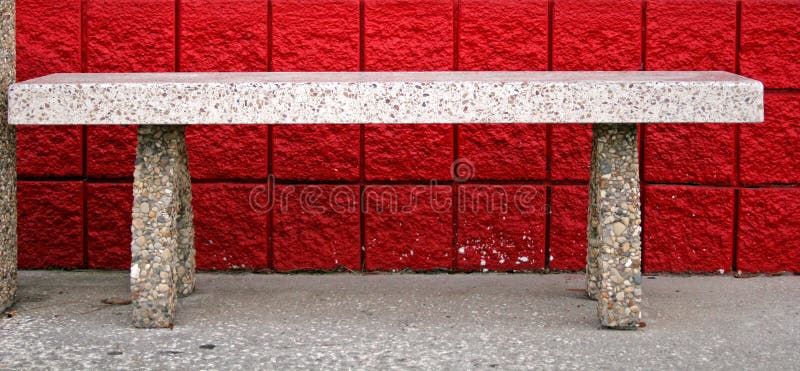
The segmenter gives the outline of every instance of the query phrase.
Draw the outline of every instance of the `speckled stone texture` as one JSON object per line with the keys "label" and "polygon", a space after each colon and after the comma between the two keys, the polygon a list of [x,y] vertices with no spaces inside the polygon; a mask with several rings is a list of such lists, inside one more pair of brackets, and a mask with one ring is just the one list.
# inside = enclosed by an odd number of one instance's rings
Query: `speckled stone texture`
{"label": "speckled stone texture", "polygon": [[172,327],[177,295],[186,296],[193,292],[195,281],[195,260],[193,218],[191,202],[191,188],[186,151],[184,126],[142,126],[138,127],[138,142],[133,191],[134,195],[132,225],[132,237],[131,292],[133,304],[133,324],[137,327],[157,328]]}
{"label": "speckled stone texture", "polygon": [[0,312],[4,311],[14,303],[17,289],[17,226],[15,128],[7,125],[7,91],[9,85],[15,81],[15,0],[0,0]]}
{"label": "speckled stone texture", "polygon": [[641,299],[641,223],[637,129],[636,124],[594,124],[593,129],[593,140],[588,227],[587,282],[587,292],[589,296],[598,300],[598,315],[603,326],[624,329],[634,329],[638,327],[641,312],[639,306]]}
{"label": "speckled stone texture", "polygon": [[725,72],[702,71],[652,72],[460,72],[437,71],[433,72],[328,72],[218,73],[56,74],[12,85],[10,92],[10,124],[133,124],[156,125],[192,124],[331,123],[544,123],[739,122],[760,122],[763,118],[763,87],[760,82]]}

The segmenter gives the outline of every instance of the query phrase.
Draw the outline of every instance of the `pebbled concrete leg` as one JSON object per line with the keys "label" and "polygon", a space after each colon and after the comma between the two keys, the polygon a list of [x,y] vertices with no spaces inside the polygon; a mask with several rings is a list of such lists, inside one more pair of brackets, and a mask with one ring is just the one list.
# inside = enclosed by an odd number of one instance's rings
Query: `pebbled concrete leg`
{"label": "pebbled concrete leg", "polygon": [[602,325],[609,328],[634,329],[638,327],[641,314],[640,308],[641,296],[641,220],[637,130],[636,124],[594,124],[593,129],[593,142],[590,187],[590,199],[588,229],[587,288],[589,294],[598,300],[598,315]]}
{"label": "pebbled concrete leg", "polygon": [[14,304],[17,290],[17,215],[16,182],[16,132],[14,127],[7,125],[7,103],[8,86],[16,80],[15,47],[15,0],[0,0],[0,313],[6,310]]}
{"label": "pebbled concrete leg", "polygon": [[191,201],[191,188],[186,151],[184,126],[139,126],[138,131],[137,155],[134,177],[134,196],[132,226],[132,247],[131,290],[133,309],[132,320],[135,327],[156,328],[172,327],[177,295],[189,295],[193,291],[195,282],[194,241]]}

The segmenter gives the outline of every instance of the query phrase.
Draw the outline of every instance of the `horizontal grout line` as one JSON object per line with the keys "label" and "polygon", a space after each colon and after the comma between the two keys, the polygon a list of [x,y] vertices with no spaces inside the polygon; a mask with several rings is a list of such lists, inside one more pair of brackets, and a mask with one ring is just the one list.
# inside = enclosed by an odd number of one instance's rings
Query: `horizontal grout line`
{"label": "horizontal grout line", "polygon": [[[457,183],[453,181],[434,180],[435,184],[440,186],[463,185],[533,185],[544,186],[548,185],[555,186],[588,186],[588,181],[552,181],[548,182],[543,180],[480,180]],[[277,179],[274,184],[283,185],[359,185],[374,186],[397,185],[422,186],[430,185],[432,181],[383,181],[379,180],[362,182],[356,181],[314,181],[291,179]],[[800,183],[778,183],[738,186],[683,183],[663,183],[641,182],[646,187],[670,187],[674,186],[700,188],[727,189],[759,189],[763,188],[786,189],[800,188]],[[67,182],[86,182],[90,184],[132,184],[133,179],[113,178],[106,179],[94,178],[87,179],[80,177],[55,177],[51,178],[33,177],[19,177],[18,182],[50,182],[54,183]],[[268,179],[193,179],[192,184],[268,184]]]}
{"label": "horizontal grout line", "polygon": [[800,88],[764,88],[765,92],[772,93],[800,93]]}
{"label": "horizontal grout line", "polygon": [[789,189],[794,188],[800,188],[800,184],[796,183],[778,183],[772,184],[750,185],[733,186],[727,185],[711,185],[695,184],[673,183],[644,183],[645,186],[664,187],[680,186],[681,187],[706,188],[719,189],[730,189],[734,190],[739,189],[767,189],[771,188],[780,189],[785,188]]}
{"label": "horizontal grout line", "polygon": [[25,176],[18,176],[17,179],[18,182],[82,182],[87,180],[81,176],[77,176],[71,177],[72,176],[62,177],[47,177]]}

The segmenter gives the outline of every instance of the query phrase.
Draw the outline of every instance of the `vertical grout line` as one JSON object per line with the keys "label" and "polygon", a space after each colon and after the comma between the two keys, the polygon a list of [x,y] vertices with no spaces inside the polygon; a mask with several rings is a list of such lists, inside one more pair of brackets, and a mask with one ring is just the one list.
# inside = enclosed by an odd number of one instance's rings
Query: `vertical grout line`
{"label": "vertical grout line", "polygon": [[83,260],[82,264],[84,269],[89,269],[89,249],[88,242],[89,238],[88,227],[88,185],[87,181],[82,181],[82,213],[81,217],[83,221],[82,246],[83,244]]}
{"label": "vertical grout line", "polygon": [[[365,184],[365,169],[366,161],[365,150],[366,124],[359,125],[359,208],[360,238],[360,271],[363,272],[366,270],[366,223]],[[365,71],[365,0],[359,0],[359,71]]]}
{"label": "vertical grout line", "polygon": [[735,52],[735,63],[734,70],[736,74],[740,74],[740,63],[741,41],[742,15],[742,1],[740,0],[736,4],[736,19]]}
{"label": "vertical grout line", "polygon": [[734,187],[742,187],[741,176],[741,125],[734,125]]}
{"label": "vertical grout line", "polygon": [[81,192],[82,204],[82,216],[81,214],[83,233],[82,232],[83,260],[83,267],[84,269],[88,268],[89,264],[89,248],[88,243],[89,239],[88,226],[88,181],[83,179],[82,184]]}
{"label": "vertical grout line", "polygon": [[[453,182],[451,190],[452,223],[452,239],[451,252],[452,256],[451,267],[451,272],[455,272],[457,268],[458,246],[458,240],[459,220],[460,216],[458,210],[459,205],[458,204],[459,199],[458,196],[459,188],[457,182]],[[459,146],[458,135],[459,137],[458,125],[453,124],[453,161],[451,165],[451,172],[455,180],[456,165],[459,157]]]}
{"label": "vertical grout line", "polygon": [[273,5],[272,0],[268,0],[267,3],[267,60],[267,71],[271,72],[274,70],[273,59]]}
{"label": "vertical grout line", "polygon": [[[457,269],[458,245],[458,240],[459,220],[460,216],[458,210],[458,196],[459,188],[457,182],[453,182],[451,190],[452,223],[452,239],[451,252],[452,254],[451,273]],[[456,165],[459,158],[459,139],[458,141],[459,132],[457,124],[453,124],[453,161],[451,165],[451,172],[454,179],[455,180]]]}
{"label": "vertical grout line", "polygon": [[359,211],[360,233],[360,271],[365,273],[366,269],[366,245],[365,224],[366,220],[365,215],[366,209],[365,190],[365,186],[362,182],[359,186]]}
{"label": "vertical grout line", "polygon": [[451,185],[452,189],[451,197],[452,217],[453,219],[452,224],[453,230],[451,254],[452,254],[451,267],[450,272],[456,272],[458,265],[458,232],[459,220],[460,216],[458,211],[459,207],[459,199],[458,195],[459,189],[459,185],[455,182]]}
{"label": "vertical grout line", "polygon": [[[741,167],[740,163],[741,149],[741,125],[735,125],[734,128],[735,144],[734,142],[735,153],[734,182],[736,187],[741,187],[741,181],[740,172]],[[739,0],[736,5],[736,30],[735,61],[734,70],[736,74],[740,74],[740,61],[739,59],[741,43],[741,24],[742,2]]]}
{"label": "vertical grout line", "polygon": [[[82,226],[83,268],[88,268],[89,264],[89,249],[88,242],[89,238],[88,227],[88,157],[88,126],[81,126],[81,157],[82,185],[81,189],[82,215],[81,214]],[[87,49],[88,43],[88,0],[81,0],[80,8],[81,22],[80,20],[81,72],[88,72],[88,53]]]}
{"label": "vertical grout line", "polygon": [[174,57],[174,68],[175,72],[180,72],[180,51],[181,21],[180,12],[181,4],[180,0],[175,0],[174,9],[174,48],[175,52]]}
{"label": "vertical grout line", "polygon": [[[458,210],[458,195],[459,189],[458,184],[454,183],[451,187],[452,226],[452,239],[451,250],[452,258],[450,271],[453,272],[457,269],[459,220],[460,216]],[[453,0],[452,4],[453,8],[453,63],[452,68],[455,72],[459,70],[459,62],[460,52],[459,48],[460,40],[460,0]],[[455,165],[459,157],[459,124],[452,124],[453,138],[452,154],[453,153],[451,168],[454,173]]]}
{"label": "vertical grout line", "polygon": [[[273,271],[275,270],[274,253],[274,226],[276,198],[276,186],[275,178],[273,177],[274,171],[274,125],[268,125],[267,128],[267,188],[273,190],[269,195],[273,199],[268,201],[272,206],[268,212],[267,229],[267,260],[268,268]],[[272,1],[268,0],[266,12],[267,12],[267,72],[273,71],[273,25],[272,18],[273,14]]]}
{"label": "vertical grout line", "polygon": [[459,71],[459,54],[460,32],[460,0],[453,0],[452,4],[453,8],[453,68],[452,66],[453,71]]}
{"label": "vertical grout line", "polygon": [[359,71],[365,71],[365,0],[360,0],[359,3]]}
{"label": "vertical grout line", "polygon": [[[734,130],[734,135],[735,139],[734,146],[735,163],[734,170],[734,199],[732,245],[732,261],[731,270],[735,275],[738,270],[739,230],[740,216],[739,212],[740,206],[740,196],[742,183],[741,178],[741,125],[735,125]],[[736,74],[740,74],[741,70],[740,63],[741,41],[742,21],[742,0],[736,1],[736,24],[734,70]]]}
{"label": "vertical grout line", "polygon": [[80,9],[81,17],[80,28],[80,33],[81,41],[80,39],[81,51],[81,72],[88,72],[88,55],[87,51],[88,39],[88,0],[81,0]]}
{"label": "vertical grout line", "polygon": [[276,186],[275,178],[273,176],[274,170],[273,165],[274,157],[273,153],[274,149],[274,133],[273,126],[269,125],[267,128],[268,143],[267,160],[267,188],[273,190],[272,192],[268,192],[272,200],[268,200],[268,203],[272,205],[269,210],[268,214],[267,229],[267,263],[270,270],[274,270],[274,229]]}
{"label": "vertical grout line", "polygon": [[[545,242],[544,251],[544,268],[545,272],[550,272],[551,241],[551,230],[552,222],[551,213],[552,209],[551,205],[552,199],[552,167],[553,151],[552,146],[553,128],[553,124],[546,124],[545,151],[545,211],[545,234],[544,238]],[[547,33],[547,71],[553,71],[553,49],[554,32],[555,4],[555,0],[549,0],[547,12],[548,16]]]}
{"label": "vertical grout line", "polygon": [[365,232],[366,226],[365,179],[365,131],[366,127],[365,124],[359,124],[359,198],[360,202],[359,207],[360,237],[360,270],[365,272],[366,262],[366,236]]}
{"label": "vertical grout line", "polygon": [[552,167],[551,162],[553,157],[552,146],[553,127],[552,124],[547,124],[546,129],[546,137],[545,158],[546,162],[545,185],[546,189],[545,198],[545,244],[544,249],[545,255],[544,266],[545,272],[549,272],[551,251],[551,228],[552,222],[551,213],[552,209],[551,205],[552,201]]}
{"label": "vertical grout line", "polygon": [[268,149],[267,154],[267,189],[273,191],[268,193],[272,199],[267,202],[273,206],[269,208],[267,224],[267,263],[269,270],[274,270],[274,226],[276,195],[276,182],[273,176],[274,170],[274,132],[273,125],[268,125],[267,130]]}
{"label": "vertical grout line", "polygon": [[553,47],[554,31],[554,27],[555,5],[554,0],[550,0],[548,3],[548,10],[547,39],[547,67],[548,71],[553,71]]}
{"label": "vertical grout line", "polygon": [[647,7],[648,3],[647,0],[642,0],[641,23],[641,70],[646,71],[646,51],[647,29]]}
{"label": "vertical grout line", "polygon": [[544,262],[544,269],[545,273],[550,273],[551,239],[551,226],[552,222],[551,213],[552,192],[553,188],[549,181],[546,186],[545,193],[545,244],[544,253],[545,257]]}
{"label": "vertical grout line", "polygon": [[734,196],[733,225],[732,238],[733,236],[732,247],[732,261],[731,272],[736,274],[738,269],[738,247],[739,225],[740,192],[740,189],[734,189]]}

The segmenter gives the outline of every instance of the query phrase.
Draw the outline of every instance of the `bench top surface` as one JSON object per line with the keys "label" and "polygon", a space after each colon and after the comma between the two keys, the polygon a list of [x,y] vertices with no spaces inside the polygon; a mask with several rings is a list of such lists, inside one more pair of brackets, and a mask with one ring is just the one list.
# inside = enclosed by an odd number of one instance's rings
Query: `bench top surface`
{"label": "bench top surface", "polygon": [[9,123],[14,124],[56,125],[61,124],[250,124],[311,123],[568,123],[759,122],[763,120],[763,87],[760,82],[730,73],[715,71],[657,72],[296,72],[212,73],[111,73],[55,74],[14,84],[9,91]]}

